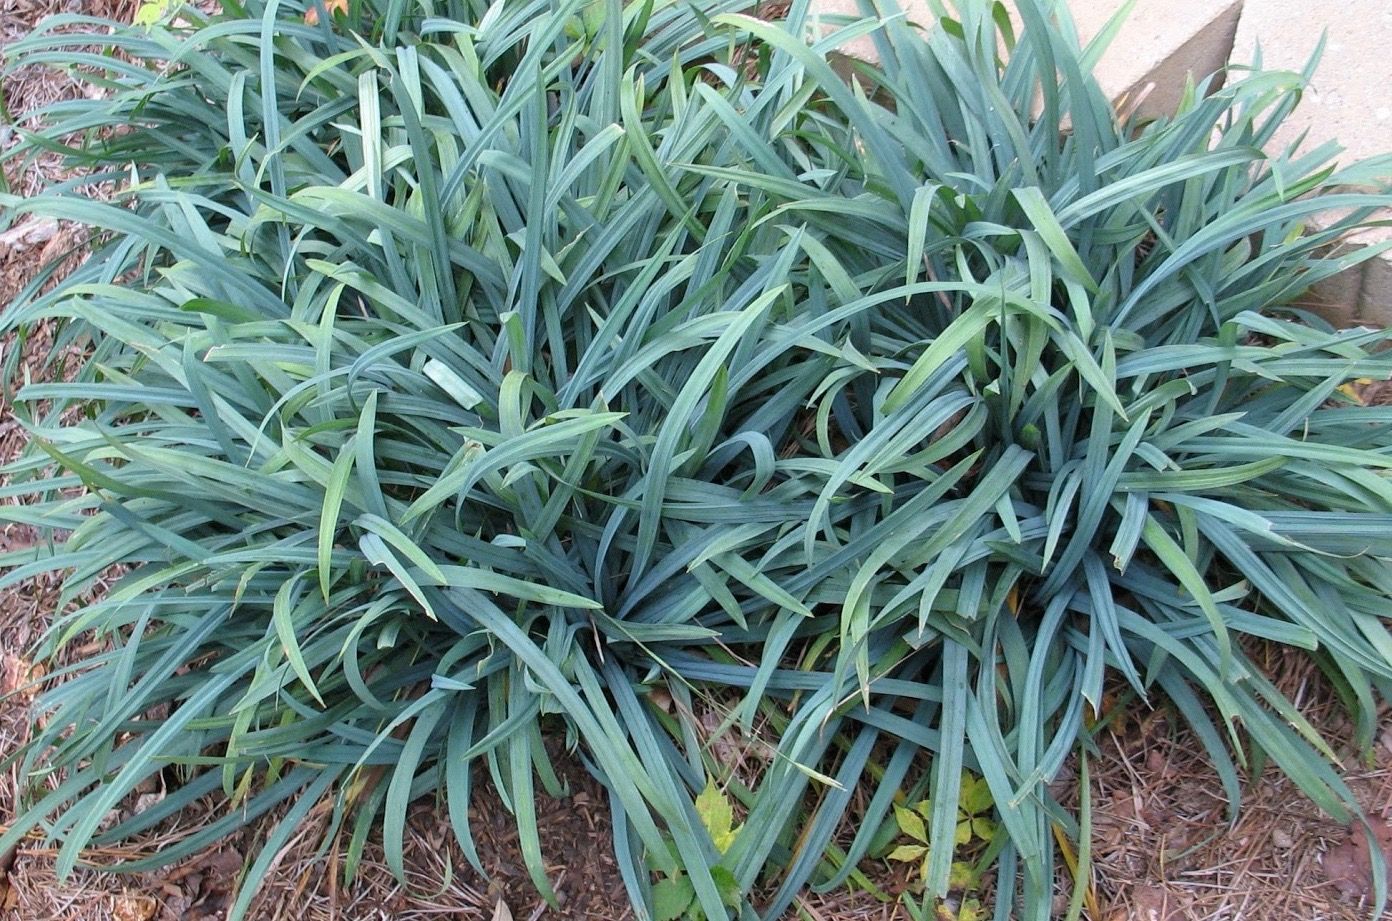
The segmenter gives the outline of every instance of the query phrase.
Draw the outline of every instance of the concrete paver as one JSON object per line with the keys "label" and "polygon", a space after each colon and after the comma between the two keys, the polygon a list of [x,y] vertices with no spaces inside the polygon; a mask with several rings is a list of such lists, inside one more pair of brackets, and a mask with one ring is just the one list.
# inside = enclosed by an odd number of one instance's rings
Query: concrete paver
{"label": "concrete paver", "polygon": [[[1093,72],[1104,91],[1125,110],[1150,118],[1174,113],[1181,99],[1187,78],[1197,82],[1224,70],[1237,27],[1243,0],[1138,0]],[[1099,34],[1123,4],[1122,0],[1075,0],[1069,5],[1083,45]],[[1221,86],[1221,77],[1212,86]]]}
{"label": "concrete paver", "polygon": [[[1305,0],[1245,0],[1231,57],[1232,65],[1249,65],[1256,60],[1258,46],[1264,69],[1304,70],[1323,35],[1327,35],[1325,51],[1301,104],[1272,139],[1267,152],[1281,152],[1306,134],[1301,151],[1335,138],[1346,150],[1339,158],[1344,163],[1392,152],[1392,3],[1387,0],[1340,0],[1336,3]],[[1376,325],[1392,325],[1392,254],[1385,254],[1348,273],[1357,279],[1336,278],[1312,292],[1312,301],[1338,304],[1326,314],[1336,320],[1346,319]],[[1392,239],[1392,227],[1360,232],[1356,243],[1373,243]]]}
{"label": "concrete paver", "polygon": [[[1302,103],[1269,145],[1269,153],[1281,152],[1304,133],[1308,147],[1336,138],[1344,147],[1343,162],[1392,153],[1392,0],[1138,0],[1094,71],[1099,83],[1121,110],[1149,118],[1169,114],[1177,107],[1187,79],[1200,80],[1229,68],[1236,70],[1253,64],[1260,43],[1262,66],[1268,69],[1304,70],[1323,33],[1329,36],[1322,60]],[[1386,254],[1310,291],[1307,301],[1335,322],[1392,325],[1392,254]],[[1067,0],[1083,45],[1101,32],[1125,0]],[[813,0],[817,14],[863,17],[860,0]],[[935,20],[925,0],[899,0],[910,22],[928,26]],[[876,57],[871,39],[863,38],[847,44],[843,53],[871,60]],[[1392,239],[1392,227],[1363,231],[1351,243],[1364,245]]]}
{"label": "concrete paver", "polygon": [[[1187,76],[1197,81],[1223,70],[1238,22],[1241,0],[1138,0],[1094,71],[1101,87],[1117,104],[1146,118],[1169,114],[1177,107]],[[1125,0],[1073,0],[1071,11],[1080,41],[1084,46],[1098,36],[1122,6]],[[858,0],[815,0],[815,13],[859,18],[865,15]],[[925,0],[901,0],[899,5],[910,22],[925,28],[936,20]],[[866,36],[847,43],[841,50],[846,55],[872,61],[877,59],[872,39]],[[1017,28],[1020,21],[1013,2],[1005,0]]]}

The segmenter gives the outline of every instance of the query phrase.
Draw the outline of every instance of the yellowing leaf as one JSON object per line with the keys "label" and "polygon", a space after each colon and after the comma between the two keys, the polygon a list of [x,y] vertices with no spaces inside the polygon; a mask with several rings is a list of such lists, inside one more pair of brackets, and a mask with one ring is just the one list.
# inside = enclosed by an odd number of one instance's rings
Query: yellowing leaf
{"label": "yellowing leaf", "polygon": [[711,838],[718,852],[725,853],[733,843],[740,829],[733,826],[733,810],[729,801],[716,785],[713,779],[708,779],[706,787],[697,798],[695,804],[697,813]]}
{"label": "yellowing leaf", "polygon": [[928,844],[928,836],[924,821],[917,813],[912,810],[896,804],[895,808],[896,822],[903,833],[916,840]]}
{"label": "yellowing leaf", "polygon": [[916,845],[903,845],[897,846],[886,858],[893,861],[908,862],[916,861],[925,856],[928,850],[927,846],[914,844]]}
{"label": "yellowing leaf", "polygon": [[1373,382],[1368,378],[1361,378],[1337,387],[1338,391],[1342,393],[1360,405],[1366,405],[1366,401],[1361,390]]}
{"label": "yellowing leaf", "polygon": [[955,828],[954,839],[955,844],[960,845],[964,845],[970,842],[972,837],[971,820],[959,821]]}
{"label": "yellowing leaf", "polygon": [[961,784],[961,790],[959,798],[959,805],[962,811],[968,815],[977,815],[991,808],[994,801],[988,784],[984,778],[973,777],[969,774],[964,773]]}
{"label": "yellowing leaf", "polygon": [[133,24],[137,25],[152,26],[161,21],[169,11],[170,5],[170,0],[145,0],[137,8],[132,20]]}

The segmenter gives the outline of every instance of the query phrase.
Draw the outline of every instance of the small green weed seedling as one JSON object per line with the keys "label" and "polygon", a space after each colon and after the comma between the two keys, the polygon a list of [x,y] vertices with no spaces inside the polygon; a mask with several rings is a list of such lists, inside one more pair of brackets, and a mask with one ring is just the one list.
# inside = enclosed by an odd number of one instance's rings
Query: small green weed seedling
{"label": "small green weed seedling", "polygon": [[[997,838],[998,826],[990,816],[994,803],[987,781],[964,771],[962,777],[954,838],[955,856],[994,850],[990,847]],[[895,822],[902,835],[912,839],[912,843],[897,845],[887,856],[888,860],[919,864],[919,883],[927,882],[930,872],[930,836],[926,823],[931,820],[933,809],[932,799],[926,799],[910,806],[894,805]],[[981,867],[969,861],[953,859],[949,876],[949,886],[953,892],[967,892],[975,888],[980,881]],[[970,898],[963,900],[955,912],[946,906],[939,906],[937,915],[957,921],[973,921],[982,915],[979,899]]]}
{"label": "small green weed seedling", "polygon": [[[685,874],[678,872],[660,879],[653,888],[654,921],[706,921],[707,916],[697,900],[694,886]],[[711,778],[695,802],[696,812],[716,849],[723,856],[737,838],[742,826],[734,824],[733,804]],[[723,901],[732,908],[738,907],[741,893],[734,875],[723,864],[717,864],[712,870],[712,878]]]}

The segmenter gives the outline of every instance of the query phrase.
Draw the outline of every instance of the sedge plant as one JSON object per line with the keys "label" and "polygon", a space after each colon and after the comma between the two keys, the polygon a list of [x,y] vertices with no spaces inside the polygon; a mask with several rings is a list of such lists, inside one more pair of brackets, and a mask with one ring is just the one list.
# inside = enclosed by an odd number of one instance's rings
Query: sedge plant
{"label": "sedge plant", "polygon": [[[522,857],[549,898],[534,800],[560,786],[549,759],[568,748],[609,791],[618,864],[640,918],[676,879],[691,915],[778,918],[802,888],[842,885],[906,795],[933,803],[924,819],[926,897],[948,890],[964,771],[990,794],[997,918],[1049,918],[1062,840],[1085,845],[1088,817],[1060,806],[1047,785],[1070,756],[1082,757],[1109,677],[1184,713],[1237,809],[1242,766],[1270,758],[1333,816],[1359,814],[1326,742],[1246,654],[1253,638],[1310,651],[1345,697],[1366,746],[1392,682],[1385,599],[1392,590],[1392,409],[1360,406],[1345,384],[1392,375],[1384,331],[1335,328],[1290,306],[1313,284],[1376,254],[1338,245],[1386,204],[1387,161],[1333,165],[1333,151],[1262,153],[1299,97],[1303,75],[1256,70],[1192,88],[1172,118],[1122,123],[1089,73],[1112,29],[1084,48],[1057,3],[1024,0],[1018,36],[998,3],[960,0],[922,29],[885,2],[865,21],[819,19],[802,0],[770,20],[732,0],[349,0],[225,0],[213,15],[188,6],[134,25],[58,16],[9,49],[16,65],[67,66],[98,91],[55,104],[10,157],[58,150],[82,177],[3,204],[10,221],[40,214],[91,228],[91,256],[56,287],[39,278],[6,309],[5,330],[53,329],[53,353],[84,356],[68,380],[21,374],[14,349],[5,368],[32,448],[9,468],[2,518],[44,529],[47,541],[3,556],[5,585],[61,569],[65,591],[39,653],[55,658],[95,637],[101,650],[54,671],[19,763],[28,805],[0,837],[0,852],[34,832],[54,842],[63,873],[94,847],[134,840],[200,797],[224,804],[206,824],[126,872],[178,860],[277,810],[231,914],[243,918],[274,857],[318,803],[331,810],[324,847],[344,845],[350,875],[371,834],[399,874],[408,803],[434,797],[477,867],[467,805],[479,783],[491,783],[516,817]],[[771,754],[753,782],[734,784],[718,843],[697,798],[730,779],[696,710],[705,706],[747,735],[761,726]],[[143,782],[158,775],[172,790],[156,807],[108,819]],[[873,39],[879,63],[833,66],[834,49],[861,35]],[[117,187],[110,201],[81,194],[101,180]],[[115,566],[120,575],[99,598],[88,590]]]}

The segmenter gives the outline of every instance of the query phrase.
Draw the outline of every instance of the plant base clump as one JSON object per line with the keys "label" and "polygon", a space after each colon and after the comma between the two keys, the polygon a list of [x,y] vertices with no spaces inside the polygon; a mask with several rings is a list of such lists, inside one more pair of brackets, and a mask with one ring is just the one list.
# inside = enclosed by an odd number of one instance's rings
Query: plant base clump
{"label": "plant base clump", "polygon": [[[556,788],[545,742],[562,738],[610,791],[617,858],[634,905],[661,915],[778,917],[803,886],[834,887],[905,821],[930,899],[961,875],[953,840],[989,829],[999,917],[1050,918],[1060,842],[1085,836],[1089,822],[1057,804],[1047,785],[1071,755],[1085,760],[1108,676],[1179,705],[1216,763],[1236,809],[1240,766],[1255,751],[1276,761],[1333,815],[1357,812],[1321,737],[1243,654],[1244,636],[1309,649],[1346,696],[1366,745],[1392,682],[1386,599],[1392,588],[1392,409],[1359,406],[1347,383],[1392,375],[1383,331],[1337,330],[1287,307],[1313,283],[1373,254],[1330,247],[1392,197],[1342,190],[1383,182],[1387,163],[1326,167],[1333,151],[1269,158],[1259,152],[1299,96],[1300,75],[1257,73],[1188,99],[1173,120],[1122,125],[1086,71],[1091,57],[1041,3],[1021,2],[1022,35],[997,24],[995,4],[963,0],[926,34],[891,15],[881,22],[817,23],[801,1],[775,22],[721,2],[276,2],[155,10],[134,27],[64,16],[12,48],[15,64],[75,65],[101,93],[56,105],[15,157],[56,147],[97,178],[124,182],[117,202],[97,203],[62,185],[5,208],[90,225],[101,240],[84,267],[49,294],[37,282],[6,310],[6,329],[56,326],[55,349],[86,349],[77,378],[17,389],[33,451],[10,468],[3,517],[51,529],[53,542],[3,557],[6,583],[61,568],[68,587],[43,652],[94,636],[107,643],[42,695],[34,741],[17,758],[35,793],[0,848],[39,828],[70,870],[89,846],[129,840],[197,798],[222,791],[226,814],[135,869],[185,856],[279,807],[285,815],[250,868],[232,915],[242,917],[274,856],[317,802],[333,803],[328,839],[346,832],[349,874],[369,833],[399,874],[407,803],[437,795],[476,865],[467,810],[479,763],[511,807],[532,879],[549,894],[533,809],[536,787]],[[715,736],[760,727],[772,750],[755,778],[734,777]],[[109,826],[112,809],[154,774],[178,787],[157,806]],[[827,50],[869,32],[882,62],[839,78]],[[116,564],[126,575],[99,601],[66,607]],[[1316,232],[1305,221],[1334,208],[1345,216]]]}

